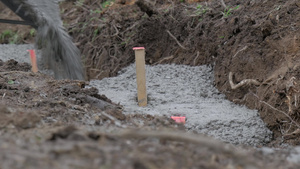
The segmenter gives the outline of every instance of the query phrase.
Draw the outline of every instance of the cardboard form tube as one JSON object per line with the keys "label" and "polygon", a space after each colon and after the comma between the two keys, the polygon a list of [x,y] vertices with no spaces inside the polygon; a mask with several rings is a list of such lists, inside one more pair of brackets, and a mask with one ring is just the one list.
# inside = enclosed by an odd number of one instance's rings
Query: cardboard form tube
{"label": "cardboard form tube", "polygon": [[147,106],[147,99],[146,84],[146,80],[145,63],[145,48],[143,47],[136,47],[132,49],[135,51],[136,71],[137,81],[138,105],[141,107],[143,107]]}

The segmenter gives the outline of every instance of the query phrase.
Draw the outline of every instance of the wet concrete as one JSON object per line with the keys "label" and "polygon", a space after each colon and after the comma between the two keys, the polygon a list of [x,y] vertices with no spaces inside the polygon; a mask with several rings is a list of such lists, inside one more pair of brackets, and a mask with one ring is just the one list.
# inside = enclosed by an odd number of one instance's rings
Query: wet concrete
{"label": "wet concrete", "polygon": [[108,78],[101,80],[97,80],[91,81],[90,85],[98,88],[101,94],[105,95],[114,102],[119,103],[124,106],[125,113],[144,113],[154,115],[164,115],[168,116],[177,115],[182,115],[187,117],[186,128],[191,131],[196,131],[200,133],[205,133],[221,140],[235,144],[243,144],[255,146],[258,145],[263,145],[271,140],[272,132],[268,129],[260,118],[257,111],[248,109],[246,107],[237,105],[225,99],[225,96],[217,91],[213,84],[214,81],[212,68],[208,66],[199,66],[195,67],[180,65],[167,65],[147,66],[147,89],[149,101],[148,106],[144,108],[138,106],[136,101],[137,97],[136,84],[135,65],[131,65],[121,71],[117,77]]}

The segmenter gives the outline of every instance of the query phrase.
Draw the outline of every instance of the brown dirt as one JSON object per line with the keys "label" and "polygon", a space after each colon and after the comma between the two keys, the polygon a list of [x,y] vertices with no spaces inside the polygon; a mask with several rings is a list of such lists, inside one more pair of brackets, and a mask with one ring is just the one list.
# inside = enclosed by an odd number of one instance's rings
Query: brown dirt
{"label": "brown dirt", "polygon": [[[241,3],[241,9],[239,10],[221,26],[217,27],[217,31],[220,31],[225,37],[218,50],[219,56],[216,62],[215,72],[216,84],[219,90],[227,95],[228,99],[240,104],[244,104],[251,108],[259,110],[262,118],[274,133],[275,138],[279,138],[284,137],[283,142],[287,142],[298,145],[299,143],[299,135],[294,137],[291,141],[288,136],[299,128],[299,108],[298,104],[299,80],[299,61],[297,58],[299,54],[299,45],[297,29],[299,29],[299,24],[298,16],[300,15],[299,4],[297,1],[248,2]],[[231,89],[229,79],[229,72],[233,72],[233,82],[238,83],[245,79],[254,79],[258,81],[258,85],[251,84],[235,89]]]}
{"label": "brown dirt", "polygon": [[[122,68],[134,62],[132,47],[137,46],[146,46],[146,63],[151,64],[166,64],[171,63],[192,65],[215,64],[215,83],[217,88],[226,95],[228,99],[240,104],[245,104],[250,108],[259,110],[262,118],[273,132],[275,140],[279,138],[276,143],[281,143],[282,135],[287,138],[300,127],[298,96],[299,87],[298,79],[299,65],[297,57],[299,51],[298,28],[299,2],[294,0],[284,1],[266,1],[262,2],[244,1],[225,1],[226,5],[233,10],[227,13],[219,1],[212,1],[203,2],[201,7],[194,3],[180,3],[176,1],[156,1],[151,4],[143,4],[121,1],[117,1],[109,7],[102,9],[100,1],[87,1],[82,5],[78,4],[69,9],[70,3],[62,3],[62,9],[66,9],[64,19],[70,23],[67,27],[78,43],[86,59],[86,65],[89,77],[101,79],[108,76],[114,76]],[[232,89],[230,85],[229,75],[232,71],[232,83],[236,84],[246,79],[252,79],[258,83],[251,83]],[[298,145],[298,136],[293,141],[285,139],[282,141]]]}
{"label": "brown dirt", "polygon": [[281,153],[276,156],[266,156],[249,148],[246,153],[236,148],[198,134],[188,134],[183,132],[184,126],[176,124],[167,117],[156,117],[148,115],[125,115],[121,112],[122,107],[112,102],[104,96],[98,95],[97,88],[85,88],[86,82],[64,80],[58,81],[46,75],[31,73],[29,64],[21,64],[13,60],[0,63],[0,94],[1,98],[0,113],[0,168],[54,168],[58,166],[64,166],[64,168],[132,168],[136,169],[143,168],[191,168],[195,167],[206,168],[254,167],[271,168],[279,166],[292,168],[296,166],[285,161]]}
{"label": "brown dirt", "polygon": [[[192,65],[211,64],[215,65],[215,83],[217,88],[226,95],[228,99],[258,110],[262,118],[274,133],[274,141],[269,145],[278,146],[282,144],[299,145],[299,115],[299,72],[299,27],[300,3],[295,0],[280,1],[280,0],[258,2],[249,0],[241,1],[225,0],[226,5],[232,8],[227,14],[219,0],[200,1],[202,6],[191,2],[180,4],[179,0],[169,1],[158,0],[152,3],[137,5],[134,0],[129,1],[119,0],[103,8],[103,1],[86,0],[82,5],[79,1],[69,1],[61,4],[62,14],[67,28],[85,57],[85,63],[89,77],[99,79],[116,75],[120,69],[134,62],[132,47],[139,46],[146,46],[146,63],[151,64],[167,64],[171,63]],[[30,73],[30,65],[18,63],[12,60],[7,62],[0,62],[0,160],[5,168],[52,168],[58,165],[67,168],[190,168],[246,168],[252,166],[259,168],[296,168],[300,167],[288,163],[282,154],[263,155],[251,148],[241,151],[241,146],[228,150],[228,145],[214,141],[206,142],[207,138],[201,135],[186,135],[182,132],[183,126],[178,125],[166,118],[160,118],[147,115],[122,115],[122,107],[112,102],[104,96],[100,96],[95,88],[85,88],[87,82],[66,80],[57,81],[46,75]],[[232,83],[237,84],[246,79],[252,79],[249,84],[232,89],[229,76],[232,71]],[[8,18],[15,15],[5,13],[2,6],[1,18]],[[1,24],[0,31],[8,28]],[[23,28],[13,27],[18,31]]]}

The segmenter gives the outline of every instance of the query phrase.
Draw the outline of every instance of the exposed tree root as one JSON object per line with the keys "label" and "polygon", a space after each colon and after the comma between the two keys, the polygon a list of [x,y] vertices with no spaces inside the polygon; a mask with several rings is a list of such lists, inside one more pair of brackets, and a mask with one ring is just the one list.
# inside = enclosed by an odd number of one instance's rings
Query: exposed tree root
{"label": "exposed tree root", "polygon": [[229,81],[231,88],[232,89],[234,90],[239,88],[245,85],[249,85],[251,84],[256,85],[260,85],[261,83],[254,79],[245,79],[238,83],[239,84],[234,84],[232,78],[233,80],[233,73],[231,72],[229,72]]}
{"label": "exposed tree root", "polygon": [[287,84],[286,85],[286,94],[288,107],[289,109],[288,114],[291,115],[293,114],[292,103],[291,99],[294,95],[295,97],[295,105],[297,105],[297,95],[296,97],[295,93],[299,93],[299,92],[295,87],[295,86],[297,83],[295,81],[296,78],[295,77],[291,77]]}
{"label": "exposed tree root", "polygon": [[182,49],[187,50],[182,44],[181,46],[181,44],[172,33],[168,30],[165,31],[176,41],[176,42]]}
{"label": "exposed tree root", "polygon": [[196,62],[200,54],[199,50],[198,52],[197,50],[197,54],[193,61],[193,66],[196,66]]}
{"label": "exposed tree root", "polygon": [[273,110],[274,110],[281,113],[289,119],[294,125],[300,129],[300,125],[295,121],[293,120],[289,114],[285,112],[274,107],[268,103],[259,99],[259,97],[257,95],[253,94],[258,100],[259,102],[265,104],[266,105]]}
{"label": "exposed tree root", "polygon": [[237,52],[236,53],[233,57],[234,59],[237,55],[237,54],[247,49],[248,47],[249,46],[245,46],[245,47],[241,49]]}
{"label": "exposed tree root", "polygon": [[170,60],[174,58],[174,55],[173,55],[166,57],[160,60],[153,65],[155,65],[163,63],[165,61]]}
{"label": "exposed tree root", "polygon": [[296,137],[299,137],[300,135],[300,129],[296,129],[294,132],[287,134],[285,134],[283,135],[284,139],[289,140],[287,139],[292,139]]}
{"label": "exposed tree root", "polygon": [[[299,92],[295,87],[294,85],[296,85],[295,79],[296,79],[295,77],[291,77],[291,78],[286,85],[286,92],[283,94],[286,94],[288,107],[289,107],[288,113],[285,112],[278,109],[274,107],[268,103],[264,101],[260,100],[258,96],[254,94],[254,95],[258,100],[259,102],[264,104],[266,105],[273,110],[274,110],[281,113],[287,117],[292,123],[300,129],[300,125],[295,121],[292,119],[290,115],[292,114],[292,108],[291,97],[293,97],[294,93],[298,93]],[[233,75],[232,72],[229,72],[229,81],[230,85],[233,90],[243,86],[246,85],[252,84],[256,85],[260,85],[261,83],[254,79],[247,79],[243,80],[239,83],[238,84],[234,84],[232,78]],[[296,102],[296,99],[295,100]]]}

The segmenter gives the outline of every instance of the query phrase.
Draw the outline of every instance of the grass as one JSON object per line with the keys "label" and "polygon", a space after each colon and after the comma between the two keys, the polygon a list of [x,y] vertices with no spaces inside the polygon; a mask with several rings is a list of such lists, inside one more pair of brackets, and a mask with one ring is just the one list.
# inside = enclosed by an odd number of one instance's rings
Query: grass
{"label": "grass", "polygon": [[3,30],[0,34],[0,43],[5,44],[19,44],[23,42],[24,38],[27,39],[29,38],[30,39],[36,36],[36,30],[32,28],[33,29],[27,30],[29,31],[23,32],[16,31],[9,29]]}
{"label": "grass", "polygon": [[36,35],[36,30],[32,28],[29,33],[30,33],[30,37],[31,35],[32,37]]}
{"label": "grass", "polygon": [[102,8],[104,8],[104,9],[110,6],[114,3],[114,0],[108,0],[106,1],[101,4]]}
{"label": "grass", "polygon": [[95,9],[97,10],[90,10],[91,13],[94,13],[99,14],[103,11],[99,9]]}
{"label": "grass", "polygon": [[97,28],[93,31],[93,35],[92,42],[94,42],[94,41],[100,33],[100,29],[102,28],[97,27],[99,28]]}
{"label": "grass", "polygon": [[232,13],[231,12],[238,9],[239,7],[239,5],[235,6],[237,7],[227,8],[223,11],[225,12],[222,12],[224,17],[227,17],[231,15]]}
{"label": "grass", "polygon": [[206,13],[208,9],[207,8],[202,6],[203,5],[198,4],[200,5],[197,5],[195,13],[195,15],[202,15]]}
{"label": "grass", "polygon": [[100,9],[90,10],[91,13],[101,14],[103,11],[105,9],[113,5],[115,1],[116,0],[109,0],[105,1],[101,3],[101,8],[103,9]]}
{"label": "grass", "polygon": [[76,3],[76,6],[83,6],[83,5],[85,1],[86,0],[80,0],[76,1],[75,5]]}
{"label": "grass", "polygon": [[208,10],[209,10],[211,9],[207,7],[200,4],[198,4],[195,9],[190,15],[190,16],[195,17],[201,17],[197,20],[200,21],[202,21],[202,17],[206,14]]}
{"label": "grass", "polygon": [[23,37],[18,34],[18,33],[11,30],[5,30],[1,33],[0,38],[2,42],[3,43],[16,44],[20,42],[22,38]]}

